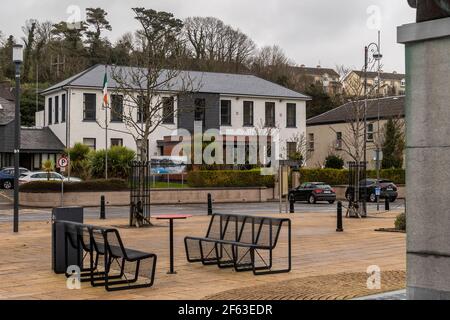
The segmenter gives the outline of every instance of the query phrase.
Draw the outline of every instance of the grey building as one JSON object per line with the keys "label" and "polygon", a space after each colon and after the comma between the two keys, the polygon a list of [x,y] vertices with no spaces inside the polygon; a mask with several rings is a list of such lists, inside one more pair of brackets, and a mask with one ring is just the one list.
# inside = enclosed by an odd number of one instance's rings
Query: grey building
{"label": "grey building", "polygon": [[[58,155],[64,150],[64,146],[61,141],[57,138],[51,130],[47,128],[22,128],[21,131],[20,166],[32,170],[37,170],[41,169],[43,161],[50,159],[55,162]],[[14,118],[15,104],[13,100],[13,96],[9,96],[7,99],[0,96],[0,168],[6,167],[14,165]]]}

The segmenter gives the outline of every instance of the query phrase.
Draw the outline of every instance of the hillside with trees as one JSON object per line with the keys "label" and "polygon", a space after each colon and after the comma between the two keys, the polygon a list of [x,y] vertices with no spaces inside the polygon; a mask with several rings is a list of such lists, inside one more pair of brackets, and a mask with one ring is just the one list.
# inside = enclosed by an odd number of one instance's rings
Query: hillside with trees
{"label": "hillside with trees", "polygon": [[[115,42],[108,39],[108,32],[114,29],[108,19],[108,14],[103,8],[86,8],[86,20],[73,23],[49,21],[27,20],[22,28],[23,35],[19,40],[0,31],[0,81],[14,81],[14,67],[11,60],[13,43],[20,43],[24,45],[24,61],[22,67],[22,76],[24,84],[22,116],[24,125],[33,125],[35,111],[43,109],[43,100],[38,97],[37,92],[53,84],[76,74],[95,64],[135,65],[143,53],[148,37],[138,31],[121,35]],[[244,32],[214,17],[190,17],[180,21],[181,32],[172,39],[179,51],[176,57],[182,57],[184,66],[189,70],[234,73],[250,73],[313,97],[313,101],[308,103],[308,117],[322,112],[324,108],[328,110],[340,104],[339,98],[329,96],[318,86],[308,80],[298,82],[298,77],[294,77],[292,67],[296,63],[286,56],[282,48],[276,45],[260,47]],[[167,12],[156,12],[170,20],[173,15]],[[172,66],[169,52],[167,58],[167,67]]]}

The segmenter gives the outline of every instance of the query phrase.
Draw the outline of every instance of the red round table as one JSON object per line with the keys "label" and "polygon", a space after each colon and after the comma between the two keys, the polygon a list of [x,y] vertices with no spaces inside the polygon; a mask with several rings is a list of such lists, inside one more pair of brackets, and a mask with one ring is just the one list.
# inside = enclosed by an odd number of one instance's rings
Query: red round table
{"label": "red round table", "polygon": [[192,217],[192,215],[176,214],[172,214],[174,215],[157,215],[152,217],[158,220],[169,220],[170,222],[170,231],[169,235],[170,241],[170,270],[167,274],[177,274],[174,270],[174,259],[173,238],[173,220],[183,220]]}

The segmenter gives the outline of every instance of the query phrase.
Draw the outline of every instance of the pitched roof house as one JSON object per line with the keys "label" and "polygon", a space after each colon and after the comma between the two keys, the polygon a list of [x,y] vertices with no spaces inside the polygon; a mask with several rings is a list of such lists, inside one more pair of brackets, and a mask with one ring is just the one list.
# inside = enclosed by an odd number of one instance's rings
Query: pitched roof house
{"label": "pitched roof house", "polygon": [[[349,151],[349,147],[345,145],[344,140],[351,140],[351,135],[353,135],[351,123],[355,123],[357,118],[356,107],[360,110],[360,120],[363,121],[363,116],[364,100],[353,102],[349,102],[341,106],[307,120],[307,140],[310,153],[310,158],[307,164],[310,167],[319,167],[323,166],[326,158],[329,154],[336,154],[342,157],[346,163],[353,160],[346,151]],[[405,115],[405,96],[394,96],[377,99],[369,99],[367,106],[367,140],[368,160],[369,168],[375,168],[375,163],[371,154],[376,147],[375,142],[378,131],[382,134],[384,126],[389,119],[399,119],[400,123],[403,123]]]}
{"label": "pitched roof house", "polygon": [[[43,161],[50,159],[56,162],[56,158],[64,149],[64,145],[50,129],[46,128],[27,128],[21,127],[20,162],[20,166],[33,170],[41,169],[41,165]],[[0,168],[6,167],[14,165],[14,131],[15,105],[14,101],[9,100],[13,95],[9,95],[7,100],[0,95]]]}
{"label": "pitched roof house", "polygon": [[[218,129],[221,133],[247,136],[256,135],[258,126],[265,127],[265,124],[279,128],[282,149],[286,149],[287,140],[298,133],[304,133],[306,129],[306,102],[310,97],[252,75],[188,71],[176,71],[176,77],[166,82],[168,70],[162,70],[157,91],[161,98],[169,98],[171,114],[175,115],[164,119],[164,123],[153,132],[149,141],[149,156],[165,155],[165,137],[175,136],[181,128],[193,133],[196,123],[201,122],[203,130]],[[130,135],[126,124],[118,117],[111,122],[111,110],[106,111],[108,118],[109,136],[106,142],[104,126],[105,120],[105,111],[102,106],[104,76],[106,71],[108,79],[108,91],[111,96],[122,95],[123,91],[115,90],[120,85],[114,80],[117,74],[126,79],[140,73],[145,75],[146,69],[123,66],[96,65],[80,73],[50,87],[41,93],[45,98],[45,110],[37,114],[38,124],[51,129],[66,146],[73,146],[77,141],[88,145],[93,149],[103,149],[107,146],[122,145],[138,151],[134,137]],[[126,114],[139,124],[139,107],[131,101],[123,102],[124,96],[117,109]],[[188,88],[193,88],[189,97],[178,97],[177,93],[183,88],[187,78],[190,83]],[[193,107],[197,112],[175,112],[185,107]],[[138,89],[135,81],[128,81],[134,85]]]}

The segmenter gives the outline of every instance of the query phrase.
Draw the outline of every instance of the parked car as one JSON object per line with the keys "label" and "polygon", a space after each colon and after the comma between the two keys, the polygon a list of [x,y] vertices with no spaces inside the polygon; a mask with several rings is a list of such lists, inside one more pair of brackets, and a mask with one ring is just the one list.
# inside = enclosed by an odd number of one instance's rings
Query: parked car
{"label": "parked car", "polygon": [[[31,172],[25,175],[24,175],[19,179],[19,183],[22,184],[35,181],[59,181],[64,180],[65,182],[68,181],[68,178],[56,172],[49,172],[51,173],[43,172]],[[74,177],[70,177],[70,182],[81,182],[82,180],[78,178]]]}
{"label": "parked car", "polygon": [[[7,168],[3,168],[0,172],[0,188],[7,189],[13,189],[14,185],[14,168],[12,167],[5,167]],[[29,173],[30,172],[28,169],[20,167],[19,170],[19,175],[22,176]]]}
{"label": "parked car", "polygon": [[[359,189],[360,196],[360,200],[364,199],[364,196],[367,195],[366,201],[373,202],[377,201],[376,191],[377,185],[377,179],[366,179],[360,181],[360,191]],[[398,197],[398,189],[396,185],[392,181],[384,179],[379,179],[380,190],[380,199],[384,199],[389,198],[389,202],[395,202]],[[352,201],[354,197],[354,186],[349,186],[346,191],[345,195],[348,201]]]}
{"label": "parked car", "polygon": [[307,182],[296,188],[289,191],[289,200],[294,202],[301,201],[306,201],[311,204],[314,204],[319,201],[326,201],[332,204],[336,201],[336,194],[334,189],[329,185],[325,183],[317,182]]}

